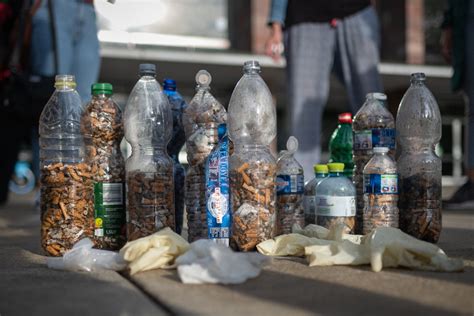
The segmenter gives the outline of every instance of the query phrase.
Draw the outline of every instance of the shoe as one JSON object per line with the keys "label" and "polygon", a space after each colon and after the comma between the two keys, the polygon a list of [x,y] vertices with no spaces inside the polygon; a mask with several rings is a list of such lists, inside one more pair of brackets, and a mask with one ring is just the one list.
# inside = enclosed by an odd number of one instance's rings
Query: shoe
{"label": "shoe", "polygon": [[443,201],[443,207],[452,209],[457,208],[461,208],[463,209],[470,208],[474,209],[474,181],[470,181],[468,180],[465,184],[460,187],[449,200]]}

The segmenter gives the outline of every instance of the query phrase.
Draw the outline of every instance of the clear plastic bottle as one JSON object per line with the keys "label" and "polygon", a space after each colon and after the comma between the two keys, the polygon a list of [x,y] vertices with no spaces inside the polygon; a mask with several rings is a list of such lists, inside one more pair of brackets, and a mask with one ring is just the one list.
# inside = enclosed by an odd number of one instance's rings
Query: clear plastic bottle
{"label": "clear plastic bottle", "polygon": [[335,162],[344,163],[345,168],[344,171],[344,175],[351,180],[353,173],[352,141],[352,129],[351,125],[352,121],[352,117],[351,113],[347,112],[338,115],[338,119],[339,125],[333,133],[330,139],[329,146],[330,156],[329,163]]}
{"label": "clear plastic bottle", "polygon": [[298,140],[291,135],[286,144],[287,150],[281,151],[277,162],[277,218],[276,235],[287,234],[291,233],[293,224],[297,224],[301,227],[304,227],[305,222],[303,205],[304,191],[304,173],[303,168],[299,162],[295,159],[294,155],[298,148]]}
{"label": "clear plastic bottle", "polygon": [[441,190],[442,166],[441,159],[435,154],[435,146],[440,141],[442,124],[440,112],[435,98],[425,85],[425,75],[421,73],[414,73],[411,77],[411,84],[402,99],[397,114],[397,140],[399,155],[397,162],[399,175],[399,185],[400,199],[398,204],[400,212],[400,229],[417,238],[431,242],[438,242],[442,226],[441,219]]}
{"label": "clear plastic bottle", "polygon": [[344,233],[353,233],[355,224],[355,188],[351,180],[343,175],[344,167],[344,163],[328,163],[329,173],[329,177],[320,182],[316,189],[316,196],[317,224],[329,229],[335,225],[344,224]]}
{"label": "clear plastic bottle", "polygon": [[316,176],[305,185],[304,194],[304,205],[305,221],[305,225],[316,224],[316,189],[318,184],[328,176],[328,169],[327,165],[323,164],[315,164],[313,167],[315,175]]}
{"label": "clear plastic bottle", "polygon": [[188,240],[192,242],[199,239],[206,239],[208,235],[206,204],[206,191],[205,168],[206,159],[218,143],[218,126],[227,121],[227,114],[225,109],[214,97],[210,92],[210,86],[212,79],[211,75],[205,70],[200,70],[196,75],[196,80],[197,86],[195,95],[186,109],[183,115],[183,121],[186,137],[186,142],[187,158],[189,165],[186,176],[185,183],[185,199],[188,229]]}
{"label": "clear plastic bottle", "polygon": [[172,112],[167,98],[155,78],[156,72],[155,64],[141,64],[139,69],[140,78],[134,87],[129,97],[124,114],[124,125],[125,137],[132,147],[132,155],[126,160],[127,210],[127,237],[129,241],[149,235],[165,227],[175,228],[173,169],[173,162],[166,152],[166,148],[172,134]]}
{"label": "clear plastic bottle", "polygon": [[387,99],[386,95],[382,93],[367,93],[365,102],[354,117],[352,125],[353,131],[353,150],[354,170],[353,181],[356,187],[357,196],[356,199],[356,223],[355,234],[361,234],[363,230],[364,189],[363,184],[363,169],[372,156],[374,147],[389,147],[389,156],[394,159],[395,147],[395,121],[392,115],[384,105]]}
{"label": "clear plastic bottle", "polygon": [[363,172],[364,178],[364,199],[363,234],[369,234],[374,228],[381,227],[393,227],[398,228],[399,217],[398,202],[398,180],[397,167],[395,161],[388,155],[389,147],[375,147],[373,150],[374,154],[365,167]]}
{"label": "clear plastic bottle", "polygon": [[167,96],[172,110],[173,118],[173,131],[171,140],[168,144],[167,150],[174,163],[174,179],[175,193],[174,191],[175,209],[176,231],[180,235],[183,223],[184,205],[184,192],[185,170],[179,161],[179,154],[186,140],[182,120],[183,114],[187,106],[185,101],[177,89],[175,80],[171,79],[164,79],[163,86],[164,92]]}
{"label": "clear plastic bottle", "polygon": [[126,238],[125,232],[125,164],[120,148],[120,143],[123,137],[122,111],[111,97],[114,88],[108,83],[97,83],[92,85],[92,99],[87,105],[82,120],[83,132],[92,142],[88,149],[94,183],[94,240],[96,248],[111,250],[119,250],[125,243]]}
{"label": "clear plastic bottle", "polygon": [[233,223],[232,229],[231,246],[242,251],[250,251],[255,249],[256,245],[260,242],[274,237],[276,220],[276,164],[275,157],[270,153],[269,145],[276,135],[276,112],[271,94],[266,84],[260,76],[260,64],[255,61],[244,62],[244,74],[235,87],[229,103],[229,136],[234,144],[234,152],[230,158],[230,174]]}
{"label": "clear plastic bottle", "polygon": [[90,144],[90,139],[85,138],[81,130],[81,118],[84,111],[79,94],[75,89],[76,85],[74,75],[56,75],[55,90],[42,112],[39,123],[40,163],[41,176],[40,181],[41,218],[42,222],[41,233],[41,241],[42,247],[49,256],[60,256],[73,247],[78,240],[86,237],[93,238],[94,213],[93,186],[91,168],[86,151],[86,144]]}

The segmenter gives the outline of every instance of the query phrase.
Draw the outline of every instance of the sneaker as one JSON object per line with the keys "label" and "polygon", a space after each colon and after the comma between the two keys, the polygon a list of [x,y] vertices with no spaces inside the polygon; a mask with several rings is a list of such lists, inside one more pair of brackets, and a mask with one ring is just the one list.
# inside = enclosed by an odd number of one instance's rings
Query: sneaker
{"label": "sneaker", "polygon": [[443,201],[443,206],[446,208],[474,208],[474,181],[468,181],[459,188],[449,200]]}

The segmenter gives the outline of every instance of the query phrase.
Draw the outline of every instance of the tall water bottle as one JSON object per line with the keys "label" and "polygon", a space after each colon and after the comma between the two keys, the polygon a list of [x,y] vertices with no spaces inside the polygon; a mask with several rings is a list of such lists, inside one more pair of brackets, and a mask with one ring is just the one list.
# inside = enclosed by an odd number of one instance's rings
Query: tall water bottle
{"label": "tall water bottle", "polygon": [[315,177],[306,184],[304,190],[304,201],[305,225],[316,224],[316,189],[319,183],[327,177],[328,177],[328,169],[327,165],[323,164],[315,164],[313,167]]}
{"label": "tall water bottle", "polygon": [[205,70],[200,70],[196,75],[196,93],[183,115],[183,121],[186,137],[186,144],[187,158],[189,165],[185,181],[185,199],[188,229],[188,240],[192,242],[198,239],[206,239],[208,236],[207,213],[206,208],[206,189],[205,166],[208,156],[218,143],[218,126],[227,121],[227,114],[225,109],[214,97],[210,92],[210,86],[212,79],[210,73]]}
{"label": "tall water bottle", "polygon": [[411,77],[411,84],[402,99],[397,114],[397,139],[399,154],[397,161],[400,185],[400,198],[399,202],[400,220],[400,228],[405,232],[425,241],[437,242],[441,232],[441,194],[442,162],[435,152],[435,147],[441,138],[441,129],[442,125],[440,112],[436,100],[430,91],[425,85],[425,73],[413,73]]}
{"label": "tall water bottle", "polygon": [[333,133],[330,139],[329,146],[330,156],[329,161],[330,163],[335,162],[344,163],[344,176],[352,179],[353,169],[352,146],[352,129],[351,125],[352,121],[352,117],[351,113],[347,112],[338,115],[338,119],[339,125]]}
{"label": "tall water bottle", "polygon": [[364,179],[363,183],[364,187],[363,234],[369,234],[374,228],[381,227],[393,227],[398,228],[399,224],[398,195],[398,180],[397,167],[395,161],[388,155],[389,147],[375,147],[373,150],[374,154],[365,167],[363,173]]}
{"label": "tall water bottle", "polygon": [[124,114],[124,127],[125,137],[132,147],[132,155],[126,160],[127,210],[127,237],[129,241],[149,235],[165,227],[175,228],[174,197],[173,168],[173,162],[166,152],[167,145],[172,136],[172,112],[166,96],[155,78],[156,72],[155,64],[141,64],[139,68],[140,78],[134,87],[129,97]]}
{"label": "tall water bottle", "polygon": [[183,113],[187,106],[185,101],[177,89],[176,81],[172,79],[164,79],[163,86],[164,92],[167,96],[171,107],[173,118],[173,131],[171,140],[168,144],[167,150],[174,163],[174,190],[175,210],[176,232],[180,235],[183,223],[184,203],[184,188],[185,170],[179,161],[179,153],[185,142],[185,134],[182,119]]}
{"label": "tall water bottle", "polygon": [[84,110],[80,97],[75,89],[76,85],[74,75],[57,75],[55,81],[55,90],[42,112],[39,123],[40,163],[41,176],[40,181],[41,218],[42,222],[41,233],[41,241],[42,247],[49,256],[60,256],[73,247],[78,240],[86,237],[93,238],[94,216],[93,183],[91,170],[86,149],[91,143],[90,137],[86,138],[82,135],[81,126],[81,120]]}
{"label": "tall water bottle", "polygon": [[387,96],[382,93],[367,93],[365,102],[354,117],[352,125],[353,133],[353,150],[354,170],[353,181],[355,185],[357,193],[356,202],[356,223],[355,234],[361,234],[363,230],[363,219],[364,199],[363,172],[364,168],[373,155],[373,148],[378,147],[387,147],[390,149],[388,155],[394,158],[395,148],[395,121],[392,115],[385,106]]}
{"label": "tall water bottle", "polygon": [[234,152],[230,158],[230,174],[232,215],[233,221],[231,241],[231,246],[242,251],[249,251],[254,250],[257,244],[262,241],[273,238],[275,233],[276,215],[276,164],[275,157],[270,153],[269,145],[276,136],[276,112],[271,94],[266,84],[260,76],[260,64],[256,61],[246,61],[243,67],[244,74],[235,87],[229,103],[229,135],[234,144]]}

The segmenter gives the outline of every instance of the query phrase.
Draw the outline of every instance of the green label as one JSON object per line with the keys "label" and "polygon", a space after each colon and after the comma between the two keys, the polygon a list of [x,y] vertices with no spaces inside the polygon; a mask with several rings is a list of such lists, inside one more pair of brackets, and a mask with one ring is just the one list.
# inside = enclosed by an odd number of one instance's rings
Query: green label
{"label": "green label", "polygon": [[94,207],[95,211],[95,226],[94,235],[97,237],[103,237],[105,236],[118,238],[121,234],[122,229],[125,224],[124,191],[124,183],[94,183],[94,199],[95,203]]}

